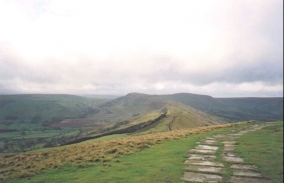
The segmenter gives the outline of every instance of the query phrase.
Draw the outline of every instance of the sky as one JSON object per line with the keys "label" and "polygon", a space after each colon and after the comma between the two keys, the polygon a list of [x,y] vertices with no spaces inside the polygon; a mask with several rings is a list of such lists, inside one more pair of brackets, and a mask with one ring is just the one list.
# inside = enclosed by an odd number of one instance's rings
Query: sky
{"label": "sky", "polygon": [[133,92],[154,94],[192,93],[209,95],[215,97],[283,97],[283,0],[145,0],[103,0],[0,0],[0,94],[44,93],[49,94],[81,94],[122,95]]}

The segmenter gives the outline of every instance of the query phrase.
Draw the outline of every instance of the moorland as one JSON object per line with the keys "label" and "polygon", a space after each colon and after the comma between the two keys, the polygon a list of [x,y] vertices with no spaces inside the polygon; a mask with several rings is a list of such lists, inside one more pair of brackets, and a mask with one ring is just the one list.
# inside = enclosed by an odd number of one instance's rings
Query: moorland
{"label": "moorland", "polygon": [[[275,141],[283,131],[279,125],[283,124],[283,97],[267,98],[214,98],[209,96],[185,93],[166,95],[150,95],[138,93],[131,93],[120,97],[104,96],[46,95],[42,94],[16,95],[0,95],[0,152],[1,158],[0,171],[2,180],[16,182],[20,181],[35,182],[46,180],[50,182],[60,182],[68,180],[68,176],[75,174],[71,182],[88,182],[96,180],[100,182],[111,182],[110,180],[102,178],[106,175],[119,182],[115,177],[120,177],[121,181],[129,180],[129,182],[141,182],[146,179],[150,182],[163,177],[162,182],[174,182],[179,180],[183,167],[180,163],[184,160],[187,149],[202,137],[230,129],[253,123],[260,123],[278,121],[277,129],[279,133],[269,141]],[[152,168],[140,161],[144,157],[146,162],[152,162],[155,158],[157,162],[152,164]],[[137,180],[130,181],[134,170],[142,177],[136,176]],[[136,167],[130,170],[128,178],[123,172],[127,172],[124,168]],[[146,166],[147,170],[137,169],[138,166]],[[278,157],[282,153],[278,150],[274,157]],[[276,141],[276,145],[272,149],[277,148],[281,141]],[[148,159],[142,155],[151,152]],[[266,131],[260,137],[264,137],[270,132]],[[257,152],[261,153],[264,149],[259,148]],[[175,166],[167,168],[172,162]],[[157,158],[163,154],[164,159]],[[157,170],[163,170],[163,173],[158,173]],[[90,172],[97,172],[92,175],[92,179]],[[247,151],[240,149],[240,153]],[[109,172],[117,172],[110,175]],[[155,173],[159,177],[153,177]],[[244,152],[243,156],[248,156]]]}

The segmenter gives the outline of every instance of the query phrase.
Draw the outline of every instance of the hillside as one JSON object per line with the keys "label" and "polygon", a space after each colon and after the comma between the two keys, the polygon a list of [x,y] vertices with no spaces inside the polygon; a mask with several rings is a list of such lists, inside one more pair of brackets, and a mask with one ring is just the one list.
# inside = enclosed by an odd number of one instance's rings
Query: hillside
{"label": "hillside", "polygon": [[71,95],[52,95],[37,94],[33,95],[0,95],[0,124],[5,124],[7,125],[15,123],[22,123],[36,125],[44,125],[46,126],[52,123],[60,121],[69,118],[81,118],[92,112],[98,105],[106,101],[102,99],[88,99],[88,98]]}
{"label": "hillside", "polygon": [[202,111],[209,114],[225,118],[233,122],[249,120],[271,121],[276,120],[283,120],[283,97],[267,98],[256,98],[258,97],[252,98],[214,98],[210,96],[185,93],[178,93],[180,94],[166,95],[162,95],[166,98],[174,100],[182,103]]}
{"label": "hillside", "polygon": [[0,95],[0,153],[12,153],[25,151],[54,145],[57,143],[65,142],[66,140],[75,138],[82,133],[81,128],[54,128],[53,125],[58,123],[63,120],[75,118],[76,119],[84,117],[88,114],[93,112],[98,106],[106,101],[105,99],[92,99],[71,95],[50,95],[38,94],[36,95]]}
{"label": "hillside", "polygon": [[180,94],[166,95],[150,95],[138,93],[131,93],[115,99],[104,99],[90,98],[71,95],[4,95],[0,96],[0,153],[5,153],[20,152],[44,147],[48,147],[95,138],[106,135],[127,133],[146,134],[173,130],[193,128],[231,122],[250,120],[270,121],[277,120],[283,120],[283,98],[214,98],[209,96],[184,93]]}
{"label": "hillside", "polygon": [[[99,126],[94,126],[87,131],[86,133],[88,137],[84,136],[70,142],[70,143],[74,143],[89,139],[95,138],[107,135],[129,133],[144,134],[183,129],[194,128],[204,126],[208,126],[228,122],[221,118],[211,115],[209,115],[203,112],[175,101],[156,95],[149,95],[136,93],[132,93],[122,97],[105,103],[98,107],[97,112],[91,115],[88,115],[88,119],[92,119]],[[68,123],[63,121],[64,125],[68,127]]]}

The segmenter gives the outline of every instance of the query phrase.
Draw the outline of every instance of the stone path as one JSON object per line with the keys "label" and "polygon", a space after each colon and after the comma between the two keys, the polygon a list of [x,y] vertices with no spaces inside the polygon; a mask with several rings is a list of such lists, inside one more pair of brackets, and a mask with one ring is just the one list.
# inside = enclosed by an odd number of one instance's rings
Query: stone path
{"label": "stone path", "polygon": [[[197,143],[198,145],[193,149],[189,150],[188,159],[184,162],[186,165],[185,171],[183,176],[181,179],[181,183],[196,182],[202,182],[219,183],[223,182],[236,183],[271,183],[271,181],[264,178],[262,176],[257,170],[257,166],[253,165],[246,164],[242,158],[238,157],[234,150],[237,145],[236,139],[245,134],[249,132],[256,131],[270,124],[265,124],[259,125],[255,124],[248,127],[248,128],[237,131],[236,130],[232,130],[225,134],[218,134],[211,137],[206,138]],[[226,174],[232,175],[228,178],[222,178]],[[221,144],[223,148],[224,146],[222,153],[220,150]]]}

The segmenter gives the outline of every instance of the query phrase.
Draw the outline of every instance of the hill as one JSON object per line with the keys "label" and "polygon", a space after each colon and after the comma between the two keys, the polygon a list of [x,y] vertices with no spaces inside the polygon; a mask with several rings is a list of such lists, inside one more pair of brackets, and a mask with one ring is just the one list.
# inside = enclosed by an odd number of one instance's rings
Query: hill
{"label": "hill", "polygon": [[162,95],[166,98],[174,100],[202,111],[209,114],[225,118],[230,121],[233,122],[249,120],[270,121],[279,120],[283,120],[283,97],[267,98],[256,98],[258,97],[250,98],[214,98],[210,96],[185,93],[178,93],[180,94],[166,95]]}
{"label": "hill", "polygon": [[[204,126],[208,126],[222,123],[226,123],[226,121],[222,119],[205,113],[175,101],[156,95],[149,95],[137,93],[133,93],[105,103],[98,107],[96,113],[86,116],[97,124],[87,131],[87,135],[67,143],[75,143],[83,141],[83,140],[95,138],[107,135],[130,133],[140,133],[144,134],[148,133],[152,133],[182,129],[194,128]],[[69,124],[63,121],[57,125],[61,124],[67,126],[74,124],[69,119]]]}
{"label": "hill", "polygon": [[88,114],[93,112],[96,107],[107,100],[99,99],[90,99],[73,95],[53,95],[37,94],[32,95],[0,95],[0,124],[10,125],[17,124],[29,124],[35,126],[40,126],[42,125],[47,126],[52,123],[57,122],[69,118],[80,118],[84,117]]}
{"label": "hill", "polygon": [[0,96],[0,153],[5,153],[18,152],[35,149],[43,147],[50,147],[62,144],[77,142],[107,135],[128,133],[145,134],[174,130],[200,127],[239,121],[252,120],[268,121],[279,120],[283,120],[283,98],[214,98],[210,96],[184,93],[169,95],[150,95],[138,93],[131,93],[124,96],[113,99],[101,99],[68,95],[4,95]]}
{"label": "hill", "polygon": [[88,114],[93,112],[97,107],[108,100],[102,99],[92,99],[71,95],[51,95],[37,94],[35,95],[0,95],[0,153],[12,153],[26,151],[39,148],[52,146],[58,143],[62,143],[70,139],[73,139],[82,133],[81,128],[54,128],[53,125],[67,119],[76,119],[84,117]]}

